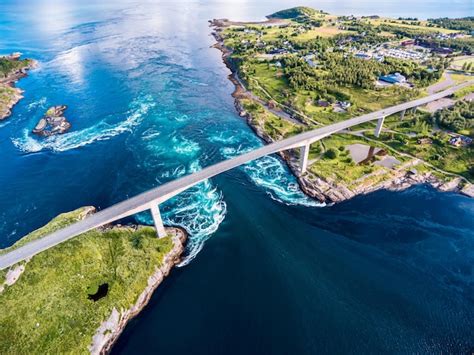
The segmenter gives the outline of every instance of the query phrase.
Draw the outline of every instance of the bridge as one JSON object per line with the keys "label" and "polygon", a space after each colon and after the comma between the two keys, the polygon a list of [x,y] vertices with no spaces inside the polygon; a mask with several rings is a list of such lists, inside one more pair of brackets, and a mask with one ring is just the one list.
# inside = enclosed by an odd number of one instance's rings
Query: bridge
{"label": "bridge", "polygon": [[302,133],[280,141],[269,144],[233,158],[215,164],[197,172],[169,182],[107,208],[69,226],[19,247],[0,256],[0,270],[7,268],[17,263],[30,258],[41,252],[86,232],[140,212],[150,210],[156,229],[158,237],[164,237],[166,233],[159,210],[159,205],[186,190],[210,178],[234,168],[265,156],[292,149],[300,149],[300,174],[304,173],[307,169],[309,152],[311,144],[333,134],[357,125],[372,121],[377,121],[374,134],[378,137],[382,129],[385,117],[400,113],[402,120],[407,110],[414,110],[418,107],[445,97],[450,96],[456,91],[472,83],[468,82],[429,96],[374,112]]}

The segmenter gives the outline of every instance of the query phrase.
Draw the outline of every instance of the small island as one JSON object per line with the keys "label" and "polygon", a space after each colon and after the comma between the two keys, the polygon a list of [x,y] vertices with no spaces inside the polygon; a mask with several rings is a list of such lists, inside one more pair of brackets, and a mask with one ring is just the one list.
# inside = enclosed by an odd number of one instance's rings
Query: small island
{"label": "small island", "polygon": [[59,134],[63,134],[67,132],[71,127],[70,122],[64,117],[64,113],[67,108],[66,104],[61,106],[54,106],[48,109],[44,116],[39,121],[36,125],[32,132],[37,135],[45,137]]}
{"label": "small island", "polygon": [[14,53],[7,56],[0,56],[0,121],[5,119],[11,115],[11,110],[16,103],[22,98],[22,90],[18,89],[14,85],[18,80],[26,76],[29,69],[33,68],[36,64],[32,59],[20,59],[21,55],[20,53]]}
{"label": "small island", "polygon": [[[184,248],[187,232],[178,228],[167,228],[168,236],[158,239],[154,228],[145,226],[126,226],[114,225],[91,231],[37,255],[28,261],[14,266],[7,270],[0,270],[0,354],[47,354],[80,353],[102,354],[108,352],[127,324],[148,302],[153,292],[179,261]],[[96,211],[94,207],[86,207],[59,215],[46,225],[23,238],[11,247],[0,251],[4,253],[85,218]]]}
{"label": "small island", "polygon": [[323,139],[311,145],[307,172],[299,174],[299,150],[280,153],[297,178],[301,188],[308,195],[324,202],[338,202],[380,189],[402,190],[416,184],[427,183],[443,191],[455,191],[474,197],[474,165],[474,100],[474,22],[474,18],[448,19],[385,18],[377,16],[338,16],[306,7],[297,7],[273,13],[265,22],[234,22],[227,19],[210,20],[217,43],[215,47],[222,51],[224,61],[232,73],[229,78],[237,88],[233,94],[236,108],[260,138],[270,143],[304,132],[442,91],[462,83],[467,83],[451,97],[433,102],[412,112],[386,117],[382,132],[377,138],[374,134],[375,123],[366,123]]}

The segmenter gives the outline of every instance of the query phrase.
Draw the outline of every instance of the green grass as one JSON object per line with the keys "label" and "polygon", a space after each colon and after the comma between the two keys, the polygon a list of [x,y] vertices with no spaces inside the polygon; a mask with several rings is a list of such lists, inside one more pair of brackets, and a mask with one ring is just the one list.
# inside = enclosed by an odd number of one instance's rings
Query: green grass
{"label": "green grass", "polygon": [[29,59],[19,60],[11,60],[1,57],[0,58],[0,78],[2,77],[6,77],[12,73],[28,66],[32,63]]}
{"label": "green grass", "polygon": [[[383,169],[383,167],[371,164],[363,165],[358,165],[353,162],[349,152],[346,148],[347,145],[358,143],[370,145],[365,139],[347,135],[333,135],[322,140],[322,143],[326,151],[330,149],[336,150],[338,154],[337,158],[331,159],[323,156],[310,165],[309,170],[319,176],[328,179],[349,184],[362,177],[378,170]],[[310,160],[312,157],[310,154]]]}
{"label": "green grass", "polygon": [[[158,239],[153,228],[144,226],[137,231],[128,228],[114,229],[103,232],[91,231],[37,255],[26,264],[26,269],[17,282],[0,294],[0,354],[86,354],[94,334],[101,323],[109,317],[114,307],[120,311],[130,307],[147,285],[148,278],[162,261],[165,254],[171,250],[172,242],[170,237]],[[84,210],[80,210],[61,215],[47,225],[25,238],[30,240],[75,221]],[[102,283],[109,283],[109,291],[107,296],[95,302],[88,299],[88,290]]]}
{"label": "green grass", "polygon": [[459,99],[465,97],[465,96],[474,92],[474,84],[458,90],[454,93],[454,97]]}
{"label": "green grass", "polygon": [[[463,65],[465,64],[469,64],[469,63],[474,66],[474,57],[462,57],[464,58],[454,59],[454,60],[451,65],[451,67],[457,70],[462,70]],[[474,71],[474,68],[471,68],[471,71]]]}
{"label": "green grass", "polygon": [[3,111],[5,106],[10,103],[11,99],[15,96],[16,93],[14,89],[9,86],[3,85],[0,84],[0,112],[2,112]]}
{"label": "green grass", "polygon": [[[384,133],[380,135],[379,140],[394,149],[403,153],[406,153],[421,159],[444,171],[461,175],[473,182],[474,178],[470,173],[470,169],[474,164],[474,150],[472,146],[468,147],[453,147],[448,142],[449,136],[445,135],[439,136],[432,136],[433,144],[418,144],[418,137],[409,137],[401,133]],[[420,131],[415,126],[407,129],[409,131],[419,133]],[[372,139],[377,139],[373,136],[373,132],[369,132],[365,135]]]}
{"label": "green grass", "polygon": [[436,33],[436,32],[448,34],[453,33],[459,32],[454,30],[438,27],[432,27],[428,26],[428,21],[419,21],[420,25],[416,25],[411,23],[402,23],[407,21],[391,19],[383,18],[378,19],[370,19],[369,22],[374,25],[377,26],[384,24],[392,25],[402,27],[423,31],[430,33]]}
{"label": "green grass", "polygon": [[279,117],[268,111],[259,103],[249,99],[242,99],[241,103],[244,108],[252,117],[252,124],[263,128],[266,133],[274,140],[279,140],[302,132],[302,128],[293,123]]}

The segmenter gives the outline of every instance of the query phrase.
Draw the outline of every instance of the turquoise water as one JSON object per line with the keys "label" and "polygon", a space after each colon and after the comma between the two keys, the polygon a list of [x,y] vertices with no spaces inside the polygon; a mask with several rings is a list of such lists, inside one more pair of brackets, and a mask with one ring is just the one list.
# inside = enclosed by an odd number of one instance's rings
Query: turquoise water
{"label": "turquoise water", "polygon": [[[162,207],[166,223],[182,225],[192,233],[184,261],[154,296],[149,307],[130,325],[113,351],[120,353],[308,353],[321,352],[466,352],[473,343],[473,231],[474,201],[420,186],[401,193],[380,192],[331,207],[323,206],[301,194],[284,164],[276,157],[268,157],[212,179],[184,193]],[[39,68],[17,84],[26,92],[10,118],[0,124],[0,184],[0,247],[5,247],[58,214],[87,204],[103,208],[146,190],[262,144],[236,114],[230,94],[233,89],[218,51],[214,49],[207,22],[210,18],[257,19],[293,3],[287,1],[263,2],[238,1],[120,2],[23,1],[4,1],[0,5],[0,52],[19,51],[39,61]],[[409,1],[376,3],[364,0],[357,2],[298,2],[340,14],[372,14],[425,17],[473,15],[472,2]],[[29,133],[49,105],[67,104],[72,130],[63,136],[39,139]],[[137,222],[151,223],[147,213],[135,217]]]}

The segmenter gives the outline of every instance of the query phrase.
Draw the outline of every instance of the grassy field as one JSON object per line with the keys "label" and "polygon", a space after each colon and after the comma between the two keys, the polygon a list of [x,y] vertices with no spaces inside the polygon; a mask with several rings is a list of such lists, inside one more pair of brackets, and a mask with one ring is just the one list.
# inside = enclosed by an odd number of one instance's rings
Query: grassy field
{"label": "grassy field", "polygon": [[[437,136],[432,136],[433,144],[419,144],[417,136],[410,137],[404,133],[405,129],[397,128],[397,133],[389,133],[383,132],[378,139],[385,144],[400,152],[406,153],[421,159],[444,171],[461,175],[473,182],[474,178],[470,173],[470,169],[474,164],[474,153],[472,147],[454,147],[448,144],[449,136],[444,134]],[[369,132],[365,135],[372,139],[377,139],[373,136],[373,132]],[[415,127],[406,129],[412,132],[416,132],[420,133]],[[419,136],[425,136],[422,132]]]}
{"label": "grassy field", "polygon": [[455,92],[454,97],[460,99],[458,98],[462,98],[469,94],[474,93],[474,84],[468,86],[458,90]]}
{"label": "grassy field", "polygon": [[413,21],[416,22],[420,22],[420,24],[411,24],[413,23],[408,24],[402,22],[411,22],[407,21],[398,20],[383,18],[378,19],[371,19],[367,21],[376,26],[383,24],[392,25],[402,27],[410,28],[423,31],[430,32],[437,32],[446,34],[460,32],[458,31],[436,27],[432,27],[428,26],[428,21]]}
{"label": "grassy field", "polygon": [[15,94],[15,90],[12,88],[8,86],[0,84],[0,112],[2,112],[5,110],[6,106],[11,100],[12,98]]}
{"label": "grassy field", "polygon": [[[260,97],[265,100],[269,99],[267,93],[275,100],[280,103],[291,104],[297,111],[301,112],[319,122],[324,124],[328,124],[347,119],[352,116],[374,111],[406,101],[414,99],[419,96],[420,92],[416,90],[411,90],[396,86],[392,86],[379,89],[372,90],[353,87],[339,87],[340,91],[351,96],[351,101],[353,105],[347,113],[339,113],[333,112],[331,108],[323,108],[318,106],[316,101],[318,91],[296,90],[290,88],[287,81],[283,75],[282,70],[264,62],[251,62],[246,64],[246,69],[252,79],[247,81],[249,82],[249,89]],[[288,93],[292,94],[287,97]]]}
{"label": "grassy field", "polygon": [[[369,174],[384,168],[373,164],[362,165],[358,165],[354,163],[346,146],[356,143],[369,145],[371,144],[364,139],[349,135],[333,135],[321,141],[325,151],[332,150],[337,152],[337,156],[333,158],[328,157],[318,149],[320,158],[318,158],[309,166],[309,170],[319,176],[336,181],[341,181],[347,184],[351,183],[367,174]],[[314,159],[315,155],[310,155],[310,159]]]}
{"label": "grassy field", "polygon": [[469,56],[471,57],[462,57],[453,61],[451,65],[452,68],[458,70],[462,70],[463,65],[466,64],[471,64],[472,68],[471,67],[471,71],[474,71],[474,56]]}
{"label": "grassy field", "polygon": [[305,32],[300,34],[292,39],[298,42],[303,42],[311,40],[319,36],[320,37],[327,38],[332,37],[338,34],[356,33],[352,31],[341,30],[336,26],[321,26]]}
{"label": "grassy field", "polygon": [[[86,354],[92,338],[102,321],[109,317],[114,307],[119,311],[130,307],[147,285],[147,281],[172,247],[171,237],[158,239],[153,228],[144,227],[134,231],[128,228],[114,229],[103,232],[92,231],[41,253],[25,264],[26,269],[15,284],[6,288],[0,296],[0,354]],[[85,210],[81,209],[57,217],[46,226],[28,235],[25,240],[35,239],[60,227],[76,221]],[[88,295],[95,292],[99,285],[107,283],[109,287],[107,295],[97,301],[89,300]],[[5,277],[4,271],[0,276]]]}
{"label": "grassy field", "polygon": [[302,132],[302,128],[294,124],[275,115],[267,110],[259,103],[249,99],[242,99],[241,103],[246,111],[252,116],[253,124],[261,127],[275,140],[279,140]]}

